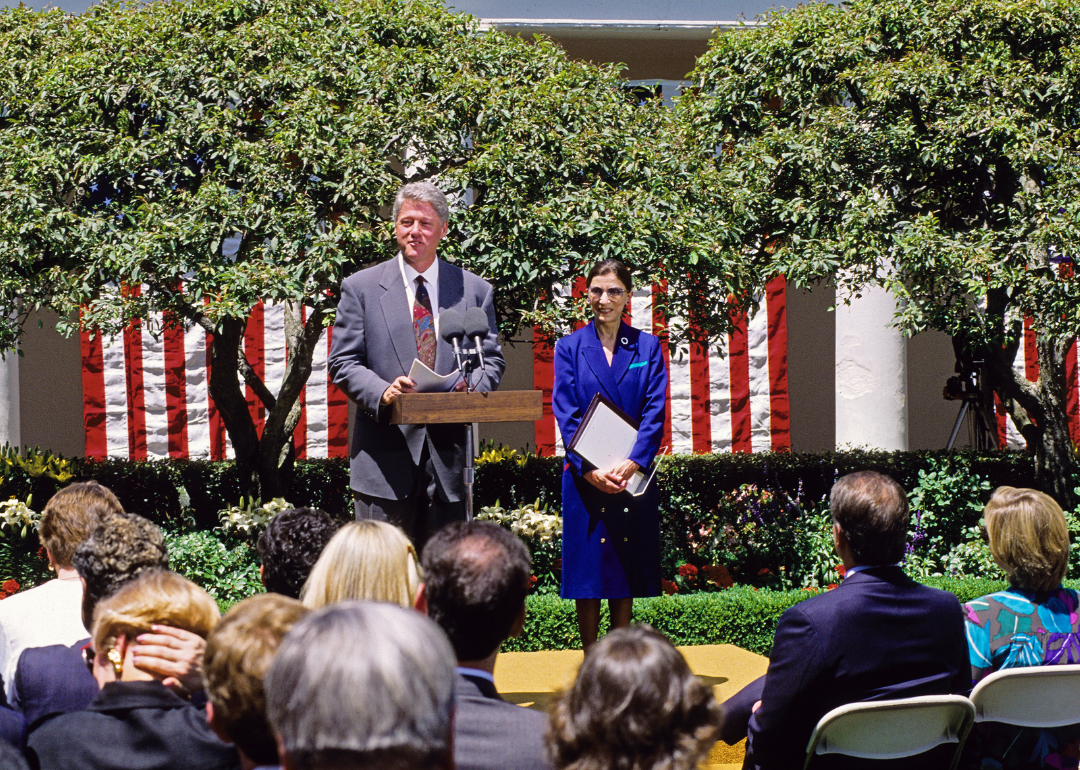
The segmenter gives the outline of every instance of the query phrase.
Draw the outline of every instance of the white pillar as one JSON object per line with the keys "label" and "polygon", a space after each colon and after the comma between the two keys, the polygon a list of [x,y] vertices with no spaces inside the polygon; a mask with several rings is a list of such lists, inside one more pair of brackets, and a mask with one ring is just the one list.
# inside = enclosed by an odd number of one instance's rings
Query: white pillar
{"label": "white pillar", "polygon": [[21,444],[20,405],[18,354],[13,350],[8,350],[0,359],[0,447],[6,442],[14,447],[19,448]]}
{"label": "white pillar", "polygon": [[838,449],[860,447],[885,450],[906,450],[908,446],[906,339],[897,329],[889,327],[896,309],[895,298],[887,291],[877,287],[866,287],[850,305],[838,304],[836,308],[835,339],[836,380],[835,385],[835,444]]}

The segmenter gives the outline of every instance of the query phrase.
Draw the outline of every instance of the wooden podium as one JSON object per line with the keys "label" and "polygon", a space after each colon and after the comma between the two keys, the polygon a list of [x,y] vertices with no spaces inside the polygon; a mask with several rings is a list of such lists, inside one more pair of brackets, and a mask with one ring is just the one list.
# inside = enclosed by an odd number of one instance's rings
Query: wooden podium
{"label": "wooden podium", "polygon": [[404,393],[393,402],[390,423],[396,424],[515,422],[540,420],[543,414],[542,392],[538,390],[526,391],[515,391],[432,393]]}
{"label": "wooden podium", "polygon": [[391,424],[413,424],[456,423],[463,424],[466,433],[464,478],[466,491],[466,519],[471,522],[473,515],[474,453],[472,423],[536,421],[543,417],[542,391],[537,390],[528,391],[425,393],[403,393],[392,403],[390,420]]}

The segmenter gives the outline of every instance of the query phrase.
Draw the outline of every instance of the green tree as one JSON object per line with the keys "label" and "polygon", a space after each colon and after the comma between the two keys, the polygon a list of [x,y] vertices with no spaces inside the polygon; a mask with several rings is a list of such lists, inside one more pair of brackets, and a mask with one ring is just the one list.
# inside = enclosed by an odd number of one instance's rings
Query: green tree
{"label": "green tree", "polygon": [[[727,328],[727,313],[710,313],[749,284],[745,270],[704,233],[704,224],[674,214],[697,182],[666,110],[656,99],[638,105],[615,70],[571,61],[552,43],[481,32],[476,21],[427,0],[202,0],[125,4],[107,0],[78,16],[16,8],[0,13],[0,261],[0,348],[15,346],[27,315],[42,306],[61,314],[60,330],[113,333],[157,310],[171,323],[196,324],[213,333],[211,390],[236,451],[245,490],[268,498],[279,494],[292,456],[291,435],[299,415],[298,395],[310,372],[312,347],[333,316],[341,277],[394,254],[387,207],[401,182],[433,177],[458,203],[442,253],[492,280],[505,333],[534,322],[557,328],[583,309],[560,299],[557,290],[601,256],[623,257],[643,281],[668,280],[670,311],[688,316],[692,301],[712,333]],[[259,299],[286,304],[289,361],[279,393],[271,393],[245,359],[242,347],[245,318]],[[268,410],[260,437],[245,405],[245,382]],[[713,281],[711,296],[690,292],[690,274]],[[221,244],[239,233],[239,253],[225,254]]]}
{"label": "green tree", "polygon": [[[1077,127],[1080,123],[1080,7],[1067,0],[858,0],[842,5],[812,3],[766,16],[762,27],[716,36],[692,76],[698,89],[679,104],[682,117],[700,132],[702,153],[715,156],[717,183],[730,191],[726,218],[731,244],[802,284],[836,275],[840,297],[850,297],[866,284],[886,285],[902,302],[895,322],[911,334],[931,327],[955,335],[973,358],[987,361],[988,378],[1036,455],[1040,476],[1063,503],[1071,501],[1077,463],[1067,429],[1064,355],[1080,328],[1080,284],[1072,273],[1080,237],[1080,163]],[[1039,380],[1031,383],[1012,368],[1025,315],[1031,318],[1038,338]]]}

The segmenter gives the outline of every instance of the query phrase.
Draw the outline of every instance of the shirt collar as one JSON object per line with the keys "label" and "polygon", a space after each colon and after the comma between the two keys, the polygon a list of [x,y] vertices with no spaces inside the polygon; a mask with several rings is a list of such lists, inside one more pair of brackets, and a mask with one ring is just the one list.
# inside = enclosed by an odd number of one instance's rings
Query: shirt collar
{"label": "shirt collar", "polygon": [[427,270],[421,273],[404,261],[403,257],[399,251],[397,257],[404,281],[409,286],[415,290],[416,280],[417,276],[422,275],[425,282],[430,286],[436,286],[438,278],[439,264],[440,260],[437,257],[432,263]]}
{"label": "shirt collar", "polygon": [[884,565],[859,565],[846,570],[845,577],[867,570],[880,568],[881,567],[899,567],[901,563],[894,563],[896,564]]}
{"label": "shirt collar", "polygon": [[494,684],[494,678],[492,673],[479,669],[459,666],[455,669],[459,675],[463,676],[483,679]]}

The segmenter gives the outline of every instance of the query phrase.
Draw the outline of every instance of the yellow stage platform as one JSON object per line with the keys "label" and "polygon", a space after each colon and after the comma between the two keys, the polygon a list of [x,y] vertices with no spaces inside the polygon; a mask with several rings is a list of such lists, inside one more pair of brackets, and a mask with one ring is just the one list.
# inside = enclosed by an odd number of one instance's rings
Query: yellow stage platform
{"label": "yellow stage platform", "polygon": [[[583,658],[581,651],[551,651],[528,653],[503,653],[498,657],[495,672],[496,686],[502,696],[509,701],[545,712],[554,693],[571,682]],[[679,648],[693,671],[713,688],[716,698],[722,701],[765,672],[768,664],[767,658],[730,645],[708,645]],[[737,770],[741,768],[745,745],[729,746],[721,742],[715,746],[704,767],[710,770]]]}

